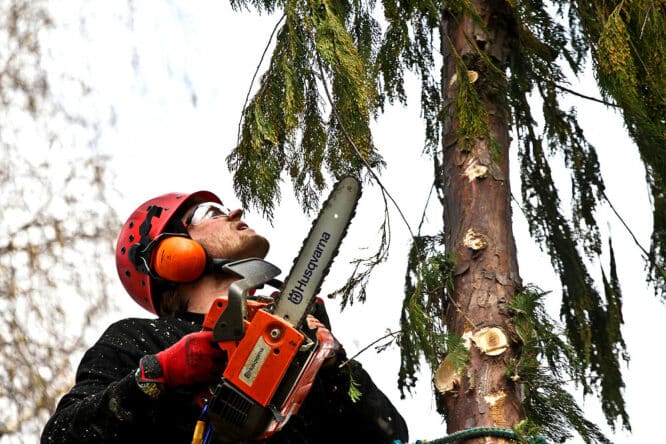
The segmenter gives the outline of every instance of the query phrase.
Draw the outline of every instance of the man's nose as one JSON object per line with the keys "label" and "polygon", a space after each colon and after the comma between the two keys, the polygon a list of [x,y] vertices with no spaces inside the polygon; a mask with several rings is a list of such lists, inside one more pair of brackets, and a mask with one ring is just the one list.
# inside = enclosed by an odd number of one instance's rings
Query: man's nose
{"label": "man's nose", "polygon": [[241,209],[233,209],[235,210],[231,210],[228,215],[228,219],[233,220],[239,220],[241,217],[243,213],[243,210]]}

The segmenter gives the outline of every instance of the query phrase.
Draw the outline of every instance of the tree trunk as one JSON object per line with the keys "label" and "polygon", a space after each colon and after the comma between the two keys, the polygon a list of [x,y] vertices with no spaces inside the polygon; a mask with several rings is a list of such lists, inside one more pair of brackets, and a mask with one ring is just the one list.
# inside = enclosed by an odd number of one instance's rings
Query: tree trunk
{"label": "tree trunk", "polygon": [[[520,283],[511,219],[511,194],[509,184],[509,155],[508,114],[505,104],[507,93],[506,79],[490,71],[473,46],[470,39],[501,69],[505,69],[510,45],[515,34],[506,2],[499,0],[486,1],[472,0],[486,26],[485,30],[467,16],[463,19],[444,14],[441,24],[443,62],[442,83],[444,101],[448,106],[443,125],[443,156],[440,174],[444,215],[446,250],[455,253],[454,301],[450,301],[445,318],[449,331],[470,339],[470,363],[454,388],[443,394],[441,398],[449,433],[476,427],[512,427],[523,418],[519,388],[506,374],[507,363],[517,355],[517,344],[509,339],[509,321],[503,306],[512,299]],[[458,122],[455,109],[456,79],[452,80],[456,71],[455,52],[464,60],[469,70],[476,71],[469,76],[480,95],[487,113],[489,130],[500,149],[492,153],[490,140],[478,139],[469,146],[464,146],[458,138]],[[499,438],[484,438],[483,442],[505,442]],[[501,340],[503,336],[510,342],[508,348],[502,346]]]}

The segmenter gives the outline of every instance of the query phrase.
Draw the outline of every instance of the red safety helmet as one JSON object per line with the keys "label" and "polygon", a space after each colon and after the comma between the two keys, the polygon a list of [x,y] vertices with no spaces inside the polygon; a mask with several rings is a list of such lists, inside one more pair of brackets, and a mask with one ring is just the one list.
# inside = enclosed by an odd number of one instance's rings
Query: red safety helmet
{"label": "red safety helmet", "polygon": [[119,277],[123,285],[132,298],[141,306],[152,313],[157,314],[158,298],[168,280],[159,278],[151,268],[150,264],[140,258],[138,252],[145,251],[152,241],[165,234],[172,234],[176,236],[187,236],[187,231],[180,221],[182,210],[202,202],[215,202],[221,204],[221,200],[213,193],[206,191],[199,191],[191,194],[175,193],[170,193],[162,195],[147,201],[141,205],[132,213],[123,226],[118,239],[116,249],[116,264]]}

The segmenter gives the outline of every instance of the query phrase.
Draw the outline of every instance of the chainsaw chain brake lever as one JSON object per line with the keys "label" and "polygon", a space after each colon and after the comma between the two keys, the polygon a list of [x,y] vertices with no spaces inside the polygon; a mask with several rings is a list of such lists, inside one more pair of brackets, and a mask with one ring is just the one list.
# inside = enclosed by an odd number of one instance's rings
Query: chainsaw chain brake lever
{"label": "chainsaw chain brake lever", "polygon": [[248,291],[266,283],[270,283],[281,271],[278,267],[262,259],[256,258],[249,258],[224,264],[220,270],[242,277],[231,285],[228,293],[228,305],[217,320],[213,329],[213,339],[218,342],[232,340],[236,341],[242,339],[245,333],[244,321],[246,316],[247,295]]}

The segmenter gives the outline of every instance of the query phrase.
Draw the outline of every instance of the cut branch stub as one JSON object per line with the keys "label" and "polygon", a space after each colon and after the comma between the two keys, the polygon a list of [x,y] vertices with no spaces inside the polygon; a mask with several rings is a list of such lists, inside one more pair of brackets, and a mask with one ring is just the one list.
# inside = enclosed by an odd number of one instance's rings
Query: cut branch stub
{"label": "cut branch stub", "polygon": [[494,425],[500,427],[506,427],[507,425],[506,420],[503,414],[503,406],[506,399],[506,394],[502,391],[498,391],[484,396],[484,400],[487,404],[489,406]]}
{"label": "cut branch stub", "polygon": [[497,327],[485,327],[476,332],[472,337],[472,340],[481,352],[489,356],[497,356],[503,353],[509,347],[507,337],[503,330]]}
{"label": "cut branch stub", "polygon": [[472,345],[472,341],[471,340],[473,334],[471,330],[467,330],[463,333],[462,338],[464,347],[468,350],[470,350]]}
{"label": "cut branch stub", "polygon": [[[474,83],[478,80],[479,76],[478,72],[472,70],[468,70],[467,73],[468,75],[468,79],[470,83]],[[451,78],[449,82],[449,88],[455,85],[457,81],[457,75],[455,72],[451,77]]]}
{"label": "cut branch stub", "polygon": [[483,179],[487,177],[488,173],[488,167],[479,163],[476,159],[470,163],[470,165],[466,168],[464,174],[469,178],[467,179],[471,182],[477,179]]}
{"label": "cut branch stub", "polygon": [[488,241],[486,237],[482,234],[475,231],[475,230],[471,228],[467,230],[467,231],[463,239],[463,242],[465,246],[475,251],[478,251],[484,249],[488,246]]}
{"label": "cut branch stub", "polygon": [[434,384],[439,393],[445,394],[454,392],[460,384],[462,371],[457,371],[456,372],[447,355],[437,369],[433,379]]}

